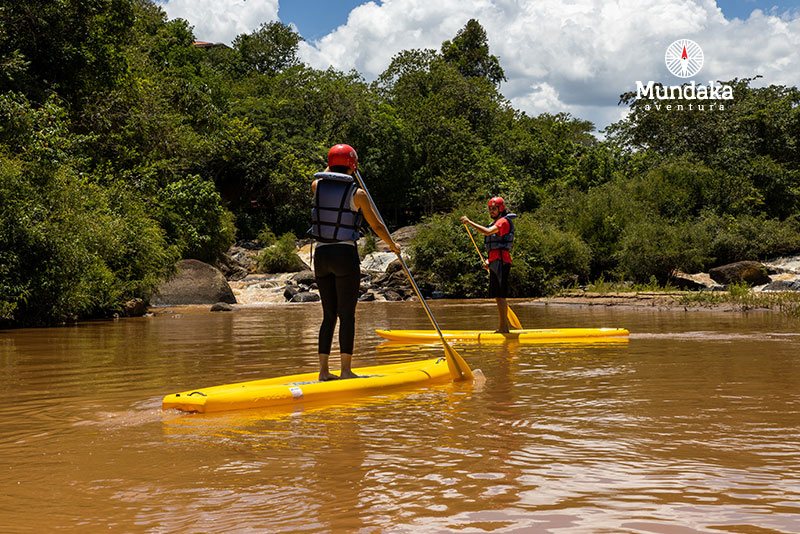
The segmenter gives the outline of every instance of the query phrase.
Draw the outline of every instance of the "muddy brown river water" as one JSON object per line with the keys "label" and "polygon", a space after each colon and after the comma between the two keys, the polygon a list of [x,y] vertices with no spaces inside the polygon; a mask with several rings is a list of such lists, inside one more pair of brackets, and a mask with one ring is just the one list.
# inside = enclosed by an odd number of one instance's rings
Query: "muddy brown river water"
{"label": "muddy brown river water", "polygon": [[[486,383],[434,385],[351,399],[332,405],[299,404],[288,408],[201,415],[161,412],[163,395],[197,387],[282,375],[315,369],[316,333],[321,314],[318,304],[289,304],[242,308],[230,313],[212,313],[201,307],[160,310],[153,317],[86,323],[68,327],[0,331],[0,376],[4,390],[0,416],[0,532],[240,533],[693,533],[799,533],[800,522],[800,322],[770,313],[752,314],[547,307],[516,301],[511,304],[525,327],[624,327],[632,332],[628,340],[612,342],[453,345],[463,358],[486,375]],[[439,345],[382,346],[374,328],[429,328],[420,304],[376,302],[358,305],[356,366],[434,357],[444,352]],[[490,301],[432,301],[432,310],[442,328],[494,328],[495,308]]]}

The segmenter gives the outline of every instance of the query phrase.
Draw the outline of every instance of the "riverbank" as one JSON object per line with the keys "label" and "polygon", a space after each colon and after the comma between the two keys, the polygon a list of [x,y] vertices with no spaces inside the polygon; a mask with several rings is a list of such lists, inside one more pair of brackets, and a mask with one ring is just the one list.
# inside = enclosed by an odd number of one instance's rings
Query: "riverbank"
{"label": "riverbank", "polygon": [[595,292],[576,290],[560,293],[554,296],[538,298],[531,301],[536,304],[546,306],[590,307],[597,306],[636,309],[646,308],[651,310],[676,311],[756,312],[778,312],[793,316],[800,316],[800,295],[796,292],[755,292],[748,290],[737,290],[731,291],[716,291],[712,292],[694,291],[681,291]]}

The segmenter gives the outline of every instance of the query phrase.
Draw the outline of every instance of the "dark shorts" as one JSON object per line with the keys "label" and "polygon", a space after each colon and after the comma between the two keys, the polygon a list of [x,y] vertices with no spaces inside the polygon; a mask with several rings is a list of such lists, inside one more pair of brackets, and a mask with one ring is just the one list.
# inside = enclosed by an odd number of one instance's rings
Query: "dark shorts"
{"label": "dark shorts", "polygon": [[508,298],[508,290],[511,264],[498,260],[497,260],[490,262],[489,267],[490,276],[489,293],[490,298]]}

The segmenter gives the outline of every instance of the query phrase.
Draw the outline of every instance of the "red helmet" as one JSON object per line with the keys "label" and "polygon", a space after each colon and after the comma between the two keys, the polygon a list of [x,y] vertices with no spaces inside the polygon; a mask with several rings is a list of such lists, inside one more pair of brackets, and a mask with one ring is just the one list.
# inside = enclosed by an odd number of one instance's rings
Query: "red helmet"
{"label": "red helmet", "polygon": [[505,203],[503,198],[498,196],[495,196],[489,200],[488,205],[490,207],[497,206],[500,212],[506,211],[505,210]]}
{"label": "red helmet", "polygon": [[339,166],[345,166],[355,171],[358,167],[358,157],[355,150],[350,146],[346,144],[337,144],[330,149],[328,155],[328,167]]}

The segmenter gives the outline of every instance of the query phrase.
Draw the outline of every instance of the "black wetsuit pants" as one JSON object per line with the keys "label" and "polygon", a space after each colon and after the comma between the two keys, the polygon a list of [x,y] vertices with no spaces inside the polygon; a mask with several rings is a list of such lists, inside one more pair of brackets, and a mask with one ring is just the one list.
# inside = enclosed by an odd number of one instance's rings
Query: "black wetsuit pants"
{"label": "black wetsuit pants", "polygon": [[315,277],[321,299],[323,310],[323,319],[318,338],[318,354],[330,354],[334,330],[338,316],[339,324],[339,339],[340,353],[353,354],[355,330],[355,312],[359,295],[360,277],[360,262],[356,246],[344,244],[333,244],[315,247],[314,263]]}

